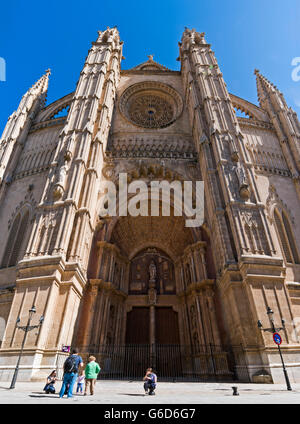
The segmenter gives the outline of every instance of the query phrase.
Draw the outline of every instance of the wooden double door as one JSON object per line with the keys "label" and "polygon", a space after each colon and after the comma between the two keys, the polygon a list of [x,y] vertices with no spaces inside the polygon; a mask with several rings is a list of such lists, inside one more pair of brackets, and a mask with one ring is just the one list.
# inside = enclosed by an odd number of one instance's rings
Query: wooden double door
{"label": "wooden double door", "polygon": [[178,312],[173,311],[172,307],[155,307],[155,320],[154,324],[151,323],[150,311],[150,307],[133,307],[131,311],[127,313],[126,334],[126,344],[151,344],[150,335],[150,326],[154,325],[154,334],[155,344],[179,344]]}
{"label": "wooden double door", "polygon": [[[172,307],[155,307],[154,311],[147,307],[135,307],[127,314],[126,337],[126,344],[129,346],[136,346],[138,354],[132,363],[131,367],[143,369],[150,367],[154,368],[160,379],[169,379],[182,374],[182,362],[180,346],[178,322],[178,313],[173,311]],[[135,368],[130,371],[134,374]],[[153,325],[154,329],[150,330]],[[139,345],[142,349],[138,349]],[[133,348],[132,352],[136,351]]]}

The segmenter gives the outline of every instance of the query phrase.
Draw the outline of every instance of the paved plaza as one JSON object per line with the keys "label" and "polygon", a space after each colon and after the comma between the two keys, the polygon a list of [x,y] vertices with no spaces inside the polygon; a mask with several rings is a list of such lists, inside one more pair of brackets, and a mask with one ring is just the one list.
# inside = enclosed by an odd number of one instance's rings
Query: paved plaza
{"label": "paved plaza", "polygon": [[[58,393],[52,395],[43,393],[43,382],[17,382],[15,389],[9,390],[10,382],[0,382],[0,404],[100,404],[104,405],[115,404],[138,404],[142,405],[165,404],[281,404],[300,404],[300,384],[292,384],[292,391],[287,391],[285,384],[206,383],[170,383],[162,382],[158,384],[155,396],[144,396],[143,382],[109,381],[103,381],[99,380],[96,384],[94,396],[78,394],[74,393],[74,397],[69,399],[65,397],[59,400]],[[237,386],[238,390],[239,396],[233,396],[232,386]],[[56,391],[60,391],[61,383],[60,380],[56,386]]]}

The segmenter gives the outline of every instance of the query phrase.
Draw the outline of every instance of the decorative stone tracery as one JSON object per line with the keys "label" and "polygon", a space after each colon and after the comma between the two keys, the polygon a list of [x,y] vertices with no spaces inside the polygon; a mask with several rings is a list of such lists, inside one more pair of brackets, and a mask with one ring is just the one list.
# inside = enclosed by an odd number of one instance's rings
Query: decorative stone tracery
{"label": "decorative stone tracery", "polygon": [[178,117],[181,113],[183,108],[183,102],[180,95],[172,88],[165,84],[147,81],[146,82],[135,84],[126,89],[122,95],[119,104],[120,111],[124,117],[132,123],[141,127],[148,128],[163,128],[172,124]]}
{"label": "decorative stone tracery", "polygon": [[128,113],[131,121],[140,126],[150,128],[162,128],[170,124],[173,120],[173,116],[174,114],[172,105],[164,98],[154,94],[143,94],[132,101],[129,107]]}

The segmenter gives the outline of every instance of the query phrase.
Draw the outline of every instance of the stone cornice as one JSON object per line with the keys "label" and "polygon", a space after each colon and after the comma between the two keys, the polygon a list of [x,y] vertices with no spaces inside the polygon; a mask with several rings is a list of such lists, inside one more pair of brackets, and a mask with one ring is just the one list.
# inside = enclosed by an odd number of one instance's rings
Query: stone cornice
{"label": "stone cornice", "polygon": [[253,119],[238,117],[237,118],[240,127],[251,127],[275,131],[273,124],[266,122]]}
{"label": "stone cornice", "polygon": [[278,175],[283,177],[287,177],[291,178],[292,177],[292,173],[288,170],[275,168],[269,167],[262,165],[256,165],[254,164],[253,166],[256,174],[266,175],[275,174],[273,175]]}
{"label": "stone cornice", "polygon": [[199,250],[204,252],[207,245],[207,242],[203,241],[199,241],[191,245],[188,245],[184,250],[183,256],[185,256],[189,254],[190,252],[194,251]]}
{"label": "stone cornice", "polygon": [[98,241],[97,244],[97,248],[105,248],[113,251],[123,262],[128,263],[129,263],[128,259],[122,255],[119,248],[115,245],[111,243],[104,241]]}
{"label": "stone cornice", "polygon": [[51,210],[56,210],[60,208],[62,209],[64,207],[73,206],[77,211],[77,206],[76,202],[72,199],[69,198],[63,201],[57,201],[54,203],[40,203],[37,207],[38,209]]}
{"label": "stone cornice", "polygon": [[182,72],[178,71],[166,70],[138,70],[130,69],[128,70],[121,70],[120,73],[121,76],[126,75],[145,75],[149,76],[154,75],[162,75],[162,76],[170,74],[171,75],[176,75],[180,76]]}
{"label": "stone cornice", "polygon": [[56,256],[52,255],[45,255],[41,256],[35,256],[21,260],[18,264],[18,271],[21,272],[29,268],[34,268],[38,267],[39,268],[52,266],[58,269],[62,272],[64,271],[66,264],[66,262],[63,256],[59,255]]}
{"label": "stone cornice", "polygon": [[63,126],[65,123],[67,117],[65,116],[63,117],[61,117],[53,119],[48,119],[47,121],[43,121],[39,123],[32,125],[30,129],[29,134],[30,134],[39,130],[42,129],[50,127],[59,126]]}
{"label": "stone cornice", "polygon": [[49,164],[44,166],[32,169],[22,172],[17,173],[17,174],[12,177],[12,182],[16,180],[22,179],[35,174],[42,173],[48,170],[49,170],[50,166]]}
{"label": "stone cornice", "polygon": [[188,287],[184,290],[177,294],[179,298],[190,295],[194,293],[197,294],[201,294],[202,291],[207,289],[214,290],[215,279],[206,279],[198,282],[194,282],[188,285]]}
{"label": "stone cornice", "polygon": [[300,282],[288,281],[286,281],[286,285],[290,292],[291,291],[300,291]]}
{"label": "stone cornice", "polygon": [[116,295],[119,296],[123,297],[125,299],[129,296],[124,292],[115,288],[115,287],[112,282],[107,282],[101,279],[90,279],[89,282],[92,288],[96,286],[106,291],[111,292]]}
{"label": "stone cornice", "polygon": [[10,294],[14,292],[16,288],[16,284],[15,283],[13,284],[2,286],[0,286],[0,297],[1,295]]}
{"label": "stone cornice", "polygon": [[76,262],[67,262],[63,256],[59,255],[56,256],[52,255],[45,255],[41,256],[34,256],[20,261],[18,265],[18,277],[16,282],[17,284],[26,283],[42,282],[56,281],[57,284],[69,284],[73,285],[79,294],[79,290],[75,286],[75,282],[71,280],[74,276],[83,288],[87,282],[84,271],[81,268],[80,264]]}
{"label": "stone cornice", "polygon": [[273,257],[265,255],[242,255],[240,258],[239,263],[240,267],[247,264],[257,266],[264,266],[279,267],[284,268],[283,265],[283,259],[279,257]]}

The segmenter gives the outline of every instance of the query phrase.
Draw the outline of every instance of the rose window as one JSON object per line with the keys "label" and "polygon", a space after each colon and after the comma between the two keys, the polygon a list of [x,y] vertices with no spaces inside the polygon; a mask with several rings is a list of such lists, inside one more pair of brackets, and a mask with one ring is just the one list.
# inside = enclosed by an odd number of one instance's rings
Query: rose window
{"label": "rose window", "polygon": [[178,93],[172,88],[165,84],[147,81],[143,83],[136,84],[125,90],[120,99],[119,106],[120,110],[124,117],[132,123],[141,127],[150,129],[159,128],[163,128],[173,123],[177,118],[181,112],[183,107],[182,100]]}
{"label": "rose window", "polygon": [[131,120],[138,125],[149,128],[160,128],[170,124],[173,121],[174,113],[172,105],[165,99],[155,95],[145,95],[137,98],[133,101],[129,108],[128,114]]}

